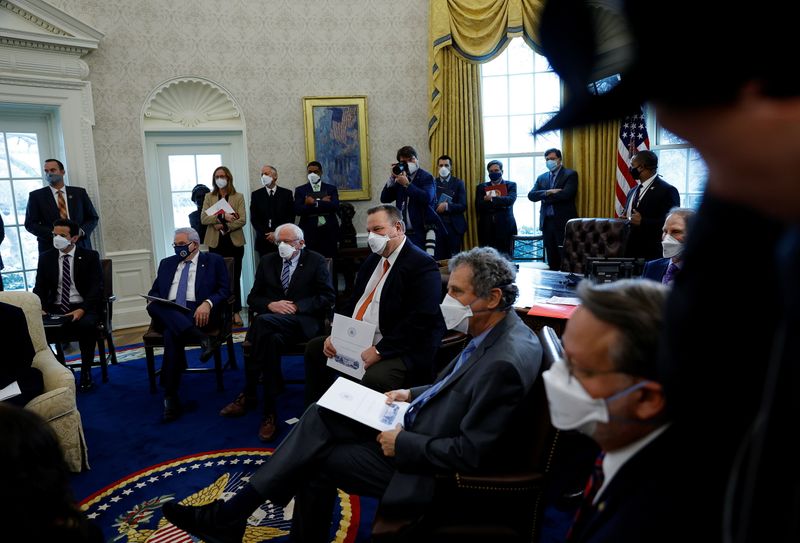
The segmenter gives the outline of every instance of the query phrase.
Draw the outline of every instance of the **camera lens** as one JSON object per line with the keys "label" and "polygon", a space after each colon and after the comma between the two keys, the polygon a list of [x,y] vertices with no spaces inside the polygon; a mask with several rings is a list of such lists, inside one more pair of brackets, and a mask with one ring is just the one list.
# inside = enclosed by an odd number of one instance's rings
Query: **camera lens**
{"label": "camera lens", "polygon": [[394,175],[399,175],[403,172],[407,172],[407,164],[403,162],[398,162],[400,163],[395,164],[392,169]]}

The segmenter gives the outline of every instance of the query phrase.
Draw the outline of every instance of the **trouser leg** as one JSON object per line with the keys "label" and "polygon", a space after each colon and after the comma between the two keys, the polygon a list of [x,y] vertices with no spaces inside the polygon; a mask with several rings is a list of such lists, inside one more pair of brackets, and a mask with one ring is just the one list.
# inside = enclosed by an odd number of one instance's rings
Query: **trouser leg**
{"label": "trouser leg", "polygon": [[378,362],[370,366],[366,371],[361,381],[363,385],[378,391],[383,392],[403,388],[407,383],[407,369],[401,358],[390,358]]}
{"label": "trouser leg", "polygon": [[305,385],[305,401],[307,406],[312,404],[318,400],[333,381],[332,374],[326,365],[327,359],[323,352],[324,342],[327,336],[320,336],[310,340],[307,344],[304,355],[305,373],[306,382]]}

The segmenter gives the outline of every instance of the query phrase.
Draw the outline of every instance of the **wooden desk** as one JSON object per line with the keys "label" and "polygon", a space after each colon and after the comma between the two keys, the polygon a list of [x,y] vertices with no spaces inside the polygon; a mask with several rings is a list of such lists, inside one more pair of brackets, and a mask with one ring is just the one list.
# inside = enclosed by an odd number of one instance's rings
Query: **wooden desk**
{"label": "wooden desk", "polygon": [[531,316],[527,314],[532,304],[536,302],[543,302],[552,296],[569,297],[576,297],[576,286],[570,286],[567,282],[568,273],[537,268],[525,263],[520,263],[516,281],[520,293],[514,307],[518,314],[531,329],[538,330],[545,326],[549,326],[555,329],[559,336],[563,333],[567,320],[558,318],[535,316]]}

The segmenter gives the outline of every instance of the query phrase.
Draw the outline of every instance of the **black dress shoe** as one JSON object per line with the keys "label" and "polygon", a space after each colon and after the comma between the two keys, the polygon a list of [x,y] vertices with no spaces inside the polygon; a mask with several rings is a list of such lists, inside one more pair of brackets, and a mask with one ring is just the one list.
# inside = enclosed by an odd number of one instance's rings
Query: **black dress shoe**
{"label": "black dress shoe", "polygon": [[163,505],[162,510],[165,518],[177,527],[201,539],[207,543],[241,543],[244,536],[246,525],[246,518],[241,520],[229,522],[222,522],[218,519],[220,506],[224,503],[221,499],[199,507],[184,506],[174,502],[168,502]]}
{"label": "black dress shoe", "polygon": [[204,336],[200,341],[201,348],[201,352],[199,358],[201,362],[206,362],[212,357],[217,346],[216,341],[212,338],[208,336]]}
{"label": "black dress shoe", "polygon": [[166,396],[164,400],[164,409],[162,419],[165,422],[171,422],[179,418],[182,412],[179,400],[177,396]]}
{"label": "black dress shoe", "polygon": [[79,387],[82,392],[86,392],[91,390],[95,388],[95,385],[91,377],[91,374],[82,372],[80,380],[80,384]]}

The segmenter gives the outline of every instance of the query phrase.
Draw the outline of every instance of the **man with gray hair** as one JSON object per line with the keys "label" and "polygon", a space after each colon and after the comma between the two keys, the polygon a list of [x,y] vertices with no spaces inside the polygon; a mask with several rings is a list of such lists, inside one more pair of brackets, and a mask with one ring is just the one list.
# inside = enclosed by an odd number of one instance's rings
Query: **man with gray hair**
{"label": "man with gray hair", "polygon": [[695,214],[695,210],[690,208],[683,208],[675,207],[669,211],[662,229],[662,248],[663,258],[646,262],[641,277],[663,283],[668,285],[672,283],[683,265],[683,250],[690,220]]}
{"label": "man with gray hair", "polygon": [[[173,246],[175,254],[162,260],[159,265],[156,278],[148,295],[174,302],[170,304],[154,301],[148,303],[147,310],[153,320],[153,326],[163,333],[164,341],[164,350],[161,373],[161,384],[165,390],[163,421],[169,422],[178,418],[181,413],[178,391],[181,375],[186,366],[185,345],[190,342],[199,343],[202,348],[200,360],[205,362],[211,357],[215,346],[203,330],[207,327],[218,325],[222,310],[229,296],[230,280],[224,260],[221,256],[210,253],[199,253],[200,241],[198,233],[193,228],[180,228],[175,231]],[[185,306],[186,311],[174,306]]]}
{"label": "man with gray hair", "polygon": [[322,333],[325,318],[331,314],[335,299],[335,293],[325,256],[305,248],[304,231],[293,223],[285,223],[274,229],[278,252],[268,254],[260,260],[252,289],[248,297],[248,305],[256,316],[251,323],[246,337],[253,347],[245,368],[245,388],[234,401],[223,408],[219,415],[226,417],[239,417],[256,406],[258,382],[262,377],[264,401],[263,415],[258,434],[260,441],[271,441],[277,429],[276,395],[282,390],[281,349],[285,346],[303,342]]}
{"label": "man with gray hair", "polygon": [[380,497],[384,507],[405,506],[413,511],[425,509],[433,497],[436,474],[514,471],[529,462],[534,382],[539,377],[542,349],[536,337],[511,308],[517,293],[514,269],[493,248],[476,248],[452,259],[447,300],[440,307],[451,327],[465,328],[473,338],[468,347],[446,366],[432,385],[387,392],[387,402],[410,401],[403,425],[381,433],[313,404],[268,461],[233,498],[196,508],[178,505],[177,500],[163,505],[164,516],[176,526],[207,541],[231,542],[242,540],[248,516],[266,500],[284,506],[295,496],[291,538],[300,541],[328,541],[332,509],[338,489],[364,496]]}
{"label": "man with gray hair", "polygon": [[280,225],[294,222],[295,218],[293,206],[293,195],[291,190],[277,185],[278,175],[276,168],[266,163],[261,169],[260,181],[263,186],[251,193],[250,216],[252,225],[255,232],[255,248],[261,258],[277,251],[277,243],[275,239],[275,229]]}

